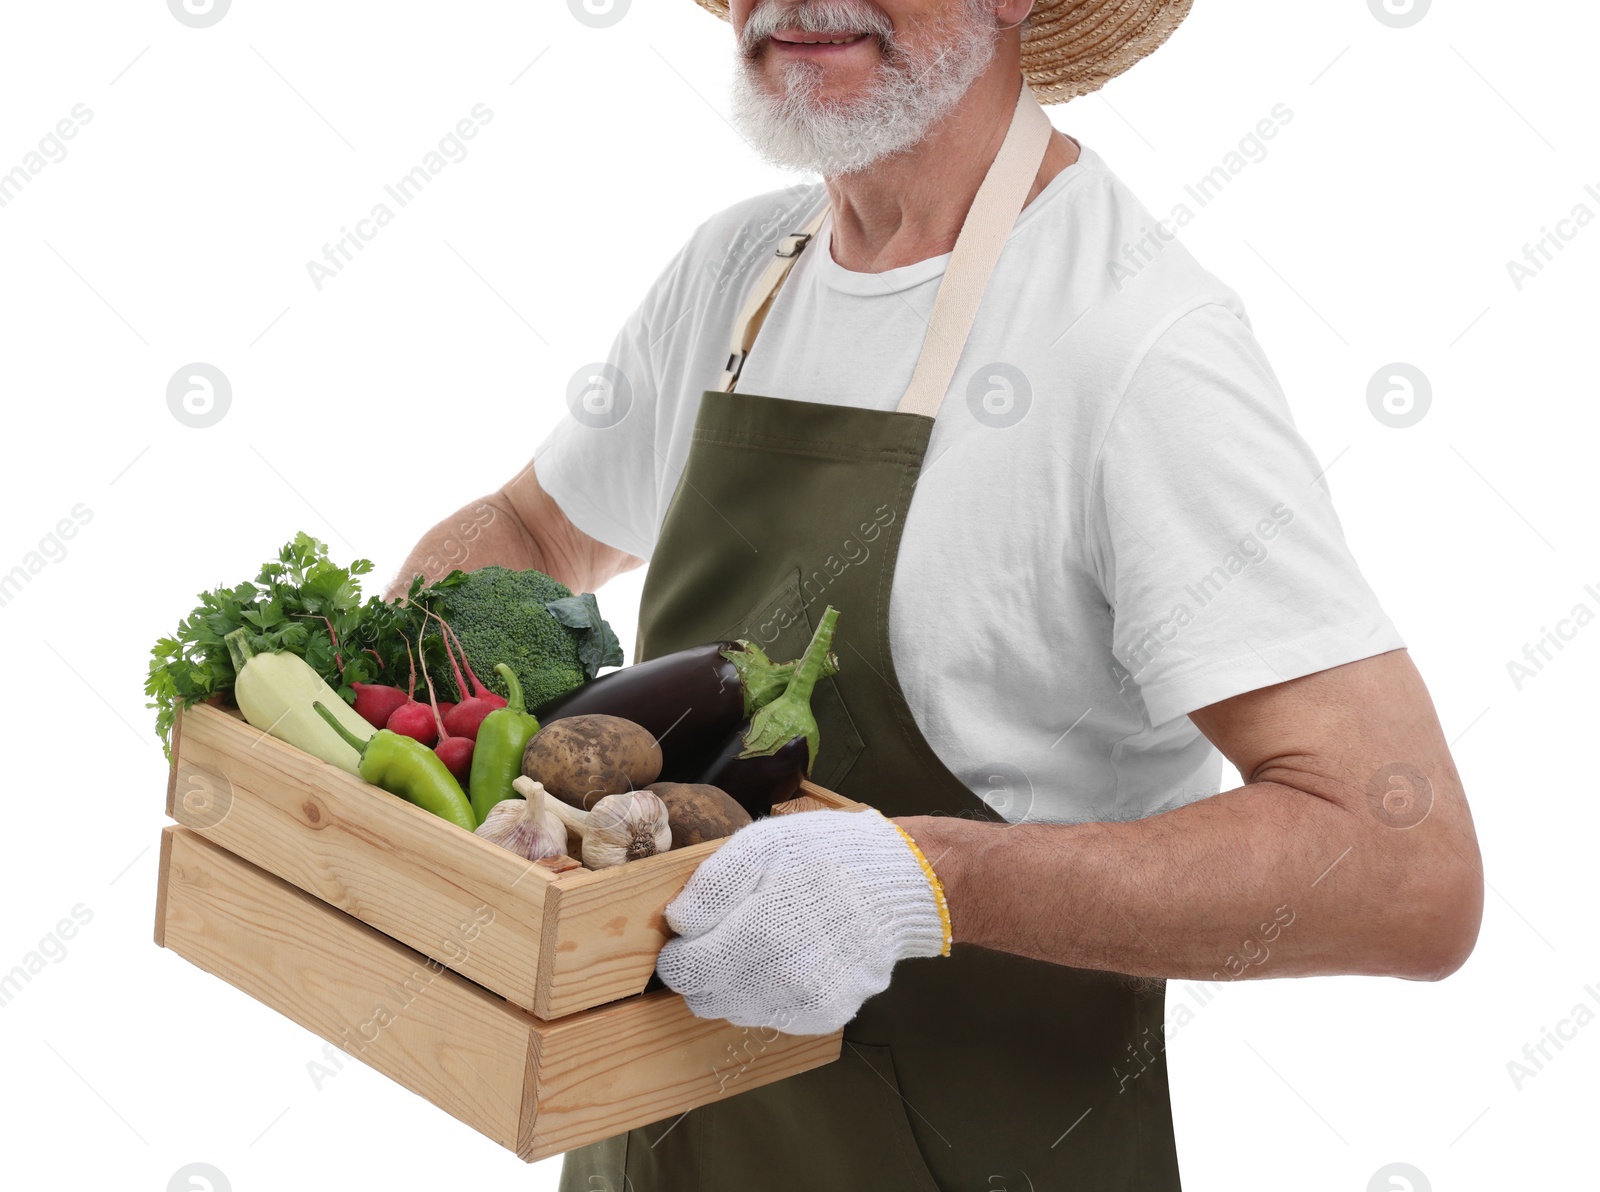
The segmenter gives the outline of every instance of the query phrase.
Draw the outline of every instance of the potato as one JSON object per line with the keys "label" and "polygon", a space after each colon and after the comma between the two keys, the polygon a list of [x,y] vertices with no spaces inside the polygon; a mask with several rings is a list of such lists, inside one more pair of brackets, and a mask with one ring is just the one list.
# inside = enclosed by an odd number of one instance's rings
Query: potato
{"label": "potato", "polygon": [[714,785],[665,782],[654,782],[647,788],[657,795],[667,807],[673,849],[729,836],[753,819],[737,801]]}
{"label": "potato", "polygon": [[522,774],[543,784],[546,790],[567,804],[587,810],[605,795],[641,788],[658,778],[662,768],[662,752],[651,733],[632,721],[608,715],[590,714],[564,718],[547,723],[528,741],[523,757]]}

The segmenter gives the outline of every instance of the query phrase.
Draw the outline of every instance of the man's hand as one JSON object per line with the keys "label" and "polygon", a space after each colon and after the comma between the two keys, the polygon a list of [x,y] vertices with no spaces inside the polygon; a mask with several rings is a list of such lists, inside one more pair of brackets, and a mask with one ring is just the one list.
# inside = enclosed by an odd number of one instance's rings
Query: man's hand
{"label": "man's hand", "polygon": [[894,963],[905,957],[940,955],[947,947],[939,893],[903,832],[878,811],[811,811],[762,818],[742,828],[696,869],[683,891],[665,909],[666,921],[679,934],[664,945],[657,960],[657,973],[702,1018],[724,1018],[736,1025],[774,1028],[795,1034],[826,1034],[845,1025],[868,997],[887,988]]}

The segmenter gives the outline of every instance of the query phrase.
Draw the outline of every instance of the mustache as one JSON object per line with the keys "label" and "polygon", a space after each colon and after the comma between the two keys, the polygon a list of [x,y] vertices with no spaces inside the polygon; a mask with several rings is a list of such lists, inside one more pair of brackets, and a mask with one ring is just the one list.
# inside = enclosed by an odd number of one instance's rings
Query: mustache
{"label": "mustache", "polygon": [[879,9],[855,0],[838,0],[823,4],[809,2],[797,5],[776,0],[767,0],[750,13],[739,37],[740,49],[747,54],[755,52],[763,42],[779,30],[796,30],[810,33],[843,35],[866,33],[876,38],[881,47],[889,45],[894,37],[893,25]]}

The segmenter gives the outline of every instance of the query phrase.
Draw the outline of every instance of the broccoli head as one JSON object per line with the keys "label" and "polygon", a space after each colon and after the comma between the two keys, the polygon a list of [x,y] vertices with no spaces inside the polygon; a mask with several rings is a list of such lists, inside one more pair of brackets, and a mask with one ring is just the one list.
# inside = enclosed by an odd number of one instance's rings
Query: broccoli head
{"label": "broccoli head", "polygon": [[[450,624],[480,681],[504,697],[508,694],[505,682],[493,668],[502,661],[518,676],[529,710],[539,708],[592,678],[600,665],[621,665],[621,649],[606,622],[600,619],[593,595],[574,596],[569,588],[542,572],[489,566],[474,571],[454,573],[423,591],[422,599]],[[460,699],[451,668],[445,661],[436,621],[432,633],[424,637],[423,649],[441,699]]]}

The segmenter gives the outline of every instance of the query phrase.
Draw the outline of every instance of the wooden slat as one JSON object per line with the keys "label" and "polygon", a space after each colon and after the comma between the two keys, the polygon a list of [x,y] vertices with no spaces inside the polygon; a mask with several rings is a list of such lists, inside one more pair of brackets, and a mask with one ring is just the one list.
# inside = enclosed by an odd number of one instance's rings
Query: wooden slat
{"label": "wooden slat", "polygon": [[167,897],[169,885],[170,858],[173,836],[177,829],[173,826],[165,826],[162,831],[159,853],[158,868],[158,880],[154,932],[154,939],[157,947],[166,947],[165,930]]}
{"label": "wooden slat", "polygon": [[736,1027],[726,1021],[696,1018],[679,995],[661,989],[538,1026],[540,1054],[538,1113],[517,1151],[531,1161],[641,1125],[646,1125],[832,1061],[841,1055],[842,1031],[819,1036],[786,1035],[773,1030]]}
{"label": "wooden slat", "polygon": [[[526,1008],[534,1005],[548,887],[560,878],[547,867],[532,865],[466,831],[253,728],[234,715],[206,704],[186,711],[176,739],[170,815],[216,843]],[[220,821],[206,801],[218,790],[230,802]],[[186,805],[185,791],[201,791],[200,812]]]}
{"label": "wooden slat", "polygon": [[515,1149],[532,1108],[523,1104],[534,1043],[534,1019],[494,995],[187,830],[165,828],[161,882],[166,891],[161,933],[170,949],[327,1040],[509,1148]]}
{"label": "wooden slat", "polygon": [[170,949],[334,1044],[531,1162],[668,1117],[838,1059],[843,1035],[797,1036],[694,1017],[680,996],[666,989],[634,996],[554,1022],[543,1022],[361,923],[179,826],[163,832],[159,935]]}
{"label": "wooden slat", "polygon": [[698,865],[721,845],[721,841],[708,841],[599,871],[586,870],[562,875],[552,891],[556,909],[547,926],[545,967],[539,983],[541,995],[530,1009],[541,1018],[549,1019],[639,993],[653,973],[657,954],[670,934],[661,910],[682,888]]}
{"label": "wooden slat", "polygon": [[[695,869],[724,842],[717,839],[600,871],[584,871],[563,875],[552,890],[558,905],[547,930],[545,966],[538,984],[542,994],[530,1008],[541,1018],[552,1019],[639,992],[652,975],[657,954],[671,934],[661,911],[684,886]],[[863,805],[807,782],[798,798],[773,807],[774,815],[821,809],[860,810]]]}
{"label": "wooden slat", "polygon": [[[661,913],[698,865],[721,845],[715,840],[599,872],[580,869],[559,873],[519,858],[248,725],[234,711],[199,704],[183,713],[174,732],[174,761],[168,783],[168,815],[225,848],[548,1020],[639,993],[653,974],[657,952],[670,934]],[[777,814],[829,808],[859,809],[863,806],[807,781],[800,796],[774,809]]]}
{"label": "wooden slat", "polygon": [[854,801],[804,779],[801,784],[801,793],[793,799],[773,806],[773,815],[813,810],[846,810],[857,811],[865,809],[867,805]]}

